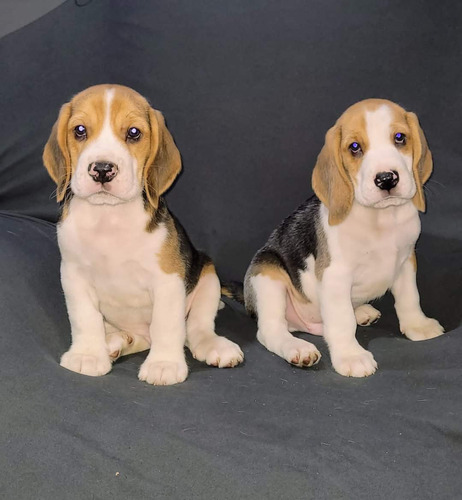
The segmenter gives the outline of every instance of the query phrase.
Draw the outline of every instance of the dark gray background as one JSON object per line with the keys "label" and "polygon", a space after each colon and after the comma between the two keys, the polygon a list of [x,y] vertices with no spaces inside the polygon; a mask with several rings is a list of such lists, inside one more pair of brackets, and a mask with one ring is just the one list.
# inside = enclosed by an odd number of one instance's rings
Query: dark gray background
{"label": "dark gray background", "polygon": [[305,1],[141,1],[99,0],[80,8],[70,1],[24,29],[3,38],[0,48],[4,67],[0,92],[5,128],[0,146],[0,207],[52,220],[56,219],[56,205],[50,196],[54,187],[45,170],[40,168],[40,154],[61,104],[83,88],[96,83],[115,82],[131,86],[147,97],[154,107],[163,111],[183,157],[184,171],[167,199],[195,242],[212,255],[225,279],[242,276],[251,257],[277,223],[311,193],[310,180],[312,168],[327,130],[348,105],[366,97],[382,97],[394,100],[419,115],[435,157],[435,173],[429,184],[429,213],[424,219],[424,231],[437,235],[462,233],[454,214],[459,202],[461,145],[460,134],[462,67],[460,63],[462,3],[446,2],[437,8],[433,2]]}
{"label": "dark gray background", "polygon": [[[90,1],[84,8],[69,0],[32,23],[0,39],[1,80],[0,199],[0,399],[0,482],[4,498],[419,498],[458,498],[462,487],[460,468],[462,435],[460,390],[461,370],[462,263],[461,188],[462,143],[460,139],[461,93],[462,4],[458,2],[301,0]],[[218,332],[242,343],[247,363],[235,370],[213,370],[190,360],[190,379],[176,388],[153,388],[135,379],[144,353],[119,361],[110,375],[96,380],[62,370],[56,362],[69,344],[69,328],[58,274],[59,258],[55,236],[56,205],[52,195],[54,187],[41,163],[41,152],[61,104],[87,86],[108,81],[133,86],[163,112],[183,157],[184,170],[167,199],[197,246],[210,253],[225,279],[241,279],[249,260],[276,224],[311,193],[310,176],[326,131],[347,106],[366,97],[390,98],[418,114],[434,155],[435,172],[427,187],[428,213],[422,217],[423,233],[418,247],[419,283],[424,310],[443,324],[449,333],[439,339],[417,344],[400,338],[390,296],[377,303],[384,315],[375,327],[359,329],[358,338],[373,351],[381,369],[367,380],[348,380],[333,373],[322,338],[313,339],[325,356],[318,367],[308,370],[294,369],[255,342],[255,324],[233,302],[219,314]],[[28,21],[9,10],[15,29]],[[51,2],[34,4],[44,14]]]}

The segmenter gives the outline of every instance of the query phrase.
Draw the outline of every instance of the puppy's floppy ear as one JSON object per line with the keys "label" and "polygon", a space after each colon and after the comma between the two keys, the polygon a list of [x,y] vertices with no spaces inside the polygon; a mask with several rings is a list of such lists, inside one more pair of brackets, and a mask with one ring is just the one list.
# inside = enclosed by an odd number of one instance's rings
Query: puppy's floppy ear
{"label": "puppy's floppy ear", "polygon": [[71,104],[67,103],[62,106],[57,120],[53,126],[49,139],[45,146],[42,158],[50,176],[57,185],[57,202],[62,201],[70,182],[71,174],[71,165],[70,156],[67,143],[67,130],[68,124],[71,114]]}
{"label": "puppy's floppy ear", "polygon": [[149,113],[149,118],[151,130],[151,148],[149,157],[144,170],[144,187],[148,201],[154,209],[157,209],[160,196],[169,188],[181,170],[181,159],[179,151],[175,144],[173,139],[165,124],[164,116],[158,111],[150,108]]}
{"label": "puppy's floppy ear", "polygon": [[406,119],[410,127],[412,139],[413,167],[413,174],[417,189],[412,201],[419,211],[424,212],[426,207],[423,185],[429,178],[433,169],[433,163],[431,151],[430,151],[423,131],[415,114],[411,112],[406,112]]}
{"label": "puppy's floppy ear", "polygon": [[329,217],[328,221],[330,225],[336,225],[343,221],[350,211],[354,197],[353,185],[350,179],[343,163],[340,147],[341,143],[341,126],[335,125],[326,133],[325,143],[318,157],[312,176],[312,186],[314,191],[317,196],[327,207],[329,211]]}

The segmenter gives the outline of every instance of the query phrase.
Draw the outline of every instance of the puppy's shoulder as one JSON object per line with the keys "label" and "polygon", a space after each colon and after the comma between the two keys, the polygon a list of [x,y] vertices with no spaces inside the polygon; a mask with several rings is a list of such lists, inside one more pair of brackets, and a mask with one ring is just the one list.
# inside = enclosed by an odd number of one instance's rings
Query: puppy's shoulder
{"label": "puppy's shoulder", "polygon": [[248,274],[253,275],[269,269],[280,269],[289,276],[293,284],[297,289],[301,290],[300,272],[306,270],[307,259],[311,254],[316,259],[320,254],[320,247],[325,245],[326,238],[323,231],[320,212],[321,202],[316,196],[312,196],[303,203],[272,232],[266,244],[257,252],[252,261]]}
{"label": "puppy's shoulder", "polygon": [[308,256],[314,255],[316,258],[319,234],[322,229],[321,217],[320,212],[321,202],[316,196],[312,196],[303,203],[276,228],[270,236],[266,244],[261,250],[271,250],[279,254],[284,261],[290,262],[300,268],[304,268],[304,262]]}
{"label": "puppy's shoulder", "polygon": [[177,218],[168,208],[164,198],[159,198],[159,206],[148,225],[147,231],[154,231],[157,227],[162,226],[165,228],[166,236],[160,252],[158,256],[161,269],[166,273],[176,273],[183,279],[187,293],[191,292],[196,285],[203,270],[207,267],[213,268],[212,260],[205,253],[198,251],[192,243],[187,233]]}

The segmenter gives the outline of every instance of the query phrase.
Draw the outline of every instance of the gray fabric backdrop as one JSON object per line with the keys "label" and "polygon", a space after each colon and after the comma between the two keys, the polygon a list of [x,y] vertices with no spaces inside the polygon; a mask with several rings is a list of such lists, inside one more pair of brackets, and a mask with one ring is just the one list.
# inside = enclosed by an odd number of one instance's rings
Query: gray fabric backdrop
{"label": "gray fabric backdrop", "polygon": [[[94,0],[87,3],[68,1],[31,24],[0,39],[1,82],[0,199],[0,400],[0,486],[4,498],[329,498],[459,498],[462,485],[460,471],[462,433],[460,392],[462,344],[462,225],[461,180],[462,144],[460,140],[461,90],[462,6],[459,2],[301,0],[151,1]],[[191,375],[187,382],[174,388],[153,388],[136,380],[143,353],[119,361],[110,375],[96,380],[61,370],[56,361],[69,344],[69,328],[58,274],[59,258],[55,236],[56,207],[52,195],[54,187],[41,164],[41,152],[60,105],[85,86],[113,81],[134,87],[163,112],[183,156],[184,170],[167,199],[195,243],[213,257],[223,278],[241,279],[249,260],[276,224],[311,193],[310,175],[326,131],[345,108],[357,100],[372,96],[393,99],[419,115],[435,158],[435,172],[427,188],[428,213],[422,217],[423,233],[418,248],[419,282],[424,310],[439,319],[450,333],[433,341],[415,344],[400,338],[390,296],[378,302],[384,316],[375,327],[359,329],[358,338],[373,351],[381,370],[367,380],[347,380],[333,373],[322,338],[313,339],[325,356],[316,369],[294,369],[255,343],[255,324],[233,302],[219,314],[218,331],[243,344],[246,365],[233,370],[210,369],[190,359]]]}

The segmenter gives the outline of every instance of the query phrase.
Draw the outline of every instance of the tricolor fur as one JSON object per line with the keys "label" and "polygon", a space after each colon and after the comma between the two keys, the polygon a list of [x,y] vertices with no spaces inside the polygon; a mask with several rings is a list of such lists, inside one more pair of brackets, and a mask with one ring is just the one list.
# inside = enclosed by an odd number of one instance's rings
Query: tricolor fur
{"label": "tricolor fur", "polygon": [[184,354],[186,344],[196,359],[221,367],[235,366],[243,360],[243,353],[236,344],[215,334],[214,323],[220,300],[220,284],[211,260],[204,254],[195,249],[179,222],[168,210],[162,195],[171,185],[181,169],[180,155],[159,111],[152,109],[143,97],[131,89],[116,85],[99,85],[83,91],[62,107],[44,151],[44,164],[57,185],[57,198],[64,206],[58,229],[58,239],[62,257],[61,275],[71,326],[72,346],[61,358],[61,365],[73,371],[94,376],[109,373],[113,361],[122,355],[149,349],[149,353],[139,372],[139,378],[153,384],[167,385],[184,381],[188,371]]}
{"label": "tricolor fur", "polygon": [[412,340],[424,340],[443,334],[443,329],[437,321],[426,317],[420,307],[416,279],[415,245],[420,233],[418,210],[425,211],[423,186],[432,172],[432,157],[416,115],[389,101],[370,98],[351,106],[329,131],[313,172],[312,183],[316,195],[305,202],[274,231],[265,245],[255,255],[247,272],[244,285],[246,308],[258,318],[258,340],[271,351],[297,366],[311,366],[319,361],[320,353],[313,344],[292,336],[290,332],[299,331],[325,335],[334,369],[342,375],[361,377],[373,374],[378,366],[371,353],[360,346],[355,337],[356,324],[368,325],[380,318],[380,312],[367,303],[390,289],[394,296],[401,332]]}

